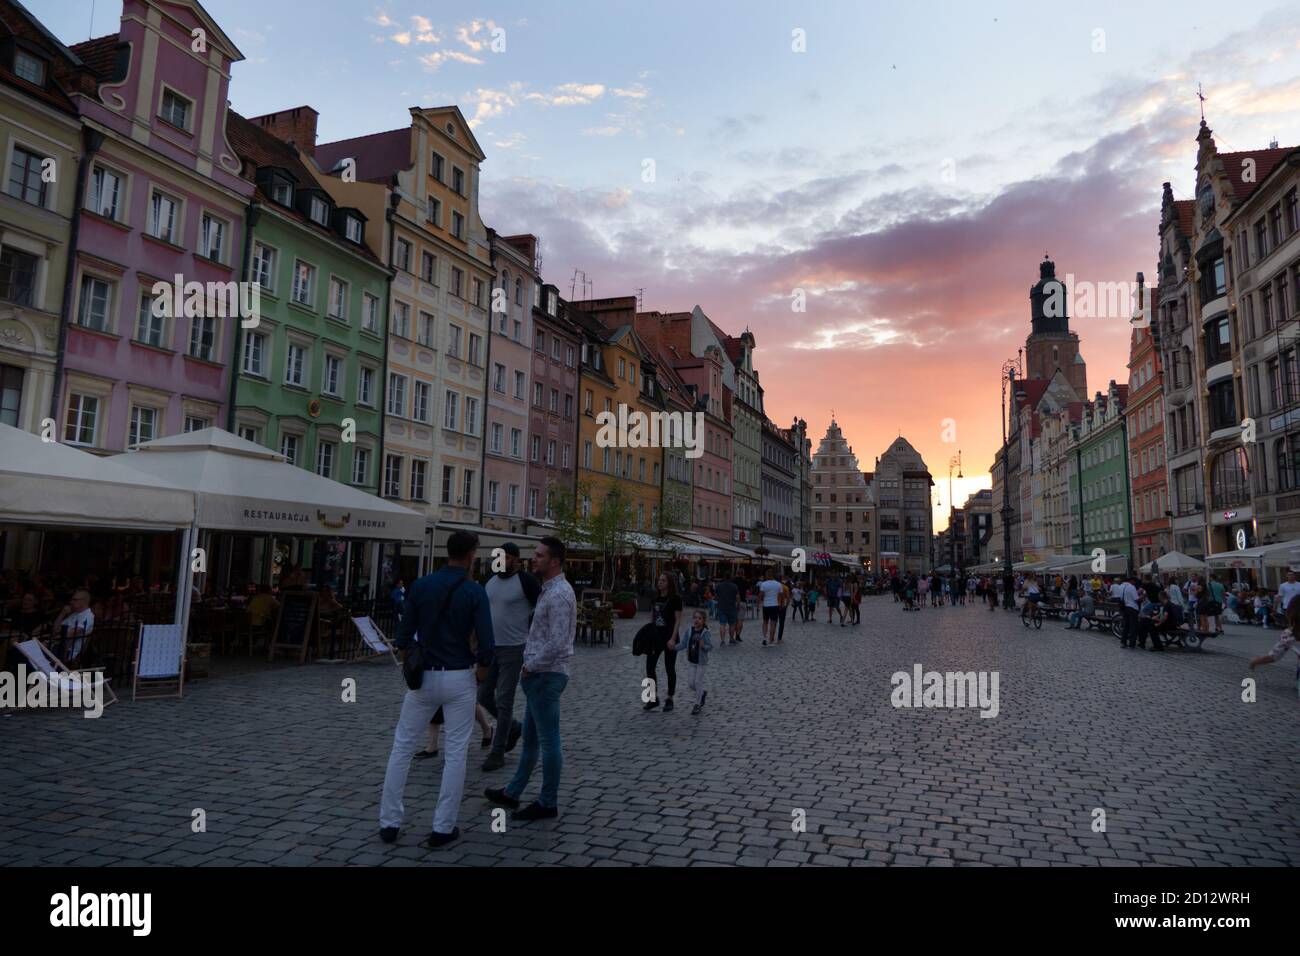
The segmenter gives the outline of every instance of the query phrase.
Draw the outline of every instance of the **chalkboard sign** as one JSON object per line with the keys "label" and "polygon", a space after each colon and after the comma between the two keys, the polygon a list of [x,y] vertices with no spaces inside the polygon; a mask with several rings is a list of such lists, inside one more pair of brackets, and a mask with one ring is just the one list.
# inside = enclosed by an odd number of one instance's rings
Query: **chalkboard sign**
{"label": "chalkboard sign", "polygon": [[309,591],[287,591],[280,594],[280,607],[271,641],[268,650],[268,660],[272,660],[278,651],[287,650],[297,654],[300,664],[305,661],[312,630],[315,623],[317,595]]}

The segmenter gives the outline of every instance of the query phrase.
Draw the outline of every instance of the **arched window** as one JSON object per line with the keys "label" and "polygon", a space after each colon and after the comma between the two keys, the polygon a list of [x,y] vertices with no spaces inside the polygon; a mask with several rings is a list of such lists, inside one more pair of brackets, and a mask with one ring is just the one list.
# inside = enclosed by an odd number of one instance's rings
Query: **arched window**
{"label": "arched window", "polygon": [[522,279],[517,278],[515,284],[515,300],[517,305],[523,305],[523,294]]}
{"label": "arched window", "polygon": [[1248,484],[1249,468],[1245,450],[1239,447],[1219,455],[1214,461],[1211,472],[1211,500],[1213,509],[1229,508],[1250,502]]}

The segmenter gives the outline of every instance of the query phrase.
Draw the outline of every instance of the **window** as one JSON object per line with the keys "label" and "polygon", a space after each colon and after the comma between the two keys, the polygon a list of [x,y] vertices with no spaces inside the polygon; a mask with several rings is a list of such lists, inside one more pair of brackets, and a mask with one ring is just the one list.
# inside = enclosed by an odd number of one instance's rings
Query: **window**
{"label": "window", "polygon": [[347,282],[331,276],[329,284],[329,301],[327,314],[329,318],[342,322],[348,322],[348,299],[349,291]]}
{"label": "window", "polygon": [[0,423],[14,427],[18,427],[20,406],[23,387],[24,370],[15,366],[0,365]]}
{"label": "window", "polygon": [[174,244],[177,227],[177,221],[179,206],[178,201],[160,192],[154,192],[151,198],[150,213],[148,228],[148,234],[163,241]]}
{"label": "window", "polygon": [[383,493],[386,497],[401,498],[401,479],[403,460],[402,456],[386,455],[384,472]]}
{"label": "window", "polygon": [[510,453],[512,457],[520,458],[522,450],[522,430],[518,428],[511,428],[511,440]]}
{"label": "window", "polygon": [[465,174],[463,170],[458,167],[453,167],[452,174],[452,189],[457,193],[463,196],[466,195],[465,188]]}
{"label": "window", "polygon": [[310,218],[319,225],[326,227],[330,225],[330,208],[329,203],[317,196],[312,196],[310,203]]}
{"label": "window", "polygon": [[[549,467],[553,467],[555,463],[556,441],[552,439],[548,441],[546,459],[546,465]],[[630,462],[630,454],[628,459]]]}
{"label": "window", "polygon": [[327,478],[334,478],[334,465],[337,447],[333,442],[319,441],[317,446],[316,467],[316,475]]}
{"label": "window", "polygon": [[542,383],[534,382],[534,389],[533,404],[539,407],[543,406],[543,401],[544,389]]}
{"label": "window", "polygon": [[199,254],[216,262],[224,262],[226,232],[227,224],[207,213],[202,216]]}
{"label": "window", "polygon": [[575,353],[572,345],[566,346],[565,355],[565,366],[572,368],[574,364]]}
{"label": "window", "polygon": [[403,239],[398,239],[396,245],[394,266],[402,271],[410,272],[412,246],[408,240]]}
{"label": "window", "polygon": [[488,505],[487,510],[491,513],[498,513],[499,482],[491,480],[488,484]]}
{"label": "window", "polygon": [[[570,468],[571,458],[571,445],[567,443],[563,446],[563,452],[561,466],[564,470]],[[655,467],[657,472],[658,466],[657,464]]]}
{"label": "window", "polygon": [[170,124],[183,130],[189,130],[189,119],[192,105],[190,101],[171,90],[164,90],[161,109],[159,114],[162,119]]}
{"label": "window", "polygon": [[494,363],[493,376],[493,389],[499,393],[504,393],[505,389],[506,367],[502,364],[498,363]]}
{"label": "window", "polygon": [[243,363],[243,369],[244,373],[265,378],[266,335],[249,331],[244,338]]}
{"label": "window", "polygon": [[455,238],[460,239],[464,239],[464,217],[460,212],[453,211],[452,216],[452,233]]}
{"label": "window", "polygon": [[531,448],[530,460],[537,463],[540,459],[541,437],[538,435],[533,435],[530,442]]}
{"label": "window", "polygon": [[415,420],[428,423],[430,419],[431,411],[432,384],[418,381],[414,383],[413,398],[413,407],[412,416]]}
{"label": "window", "polygon": [[404,338],[410,338],[410,305],[403,302],[394,302],[393,306],[390,332],[394,335]]}
{"label": "window", "polygon": [[268,291],[274,291],[274,277],[276,258],[276,251],[260,242],[255,242],[251,259],[251,268],[252,278],[264,289]]}
{"label": "window", "polygon": [[434,347],[435,321],[434,315],[424,312],[419,313],[417,336],[418,343],[430,348]]}
{"label": "window", "polygon": [[1211,423],[1211,430],[1215,430],[1232,427],[1238,427],[1238,422],[1235,405],[1235,390],[1232,378],[1209,386],[1209,407]]}
{"label": "window", "polygon": [[557,361],[560,359],[561,351],[561,343],[559,339],[552,336],[552,358]]}
{"label": "window", "polygon": [[387,410],[388,414],[399,416],[405,416],[407,380],[406,376],[390,372],[388,383]]}
{"label": "window", "polygon": [[448,430],[457,431],[459,403],[459,393],[449,390],[445,392],[444,419],[443,427]]}
{"label": "window", "polygon": [[441,494],[441,502],[444,504],[451,504],[454,487],[454,467],[450,466],[444,466],[443,471]]}
{"label": "window", "polygon": [[618,377],[621,379],[626,379],[626,363],[624,358],[620,356],[618,364]]}
{"label": "window", "polygon": [[69,405],[65,423],[64,441],[70,444],[92,446],[96,445],[99,397],[71,393],[69,397]]}
{"label": "window", "polygon": [[518,514],[518,501],[519,485],[509,485],[508,512],[509,515],[514,516]]}
{"label": "window", "polygon": [[90,209],[97,214],[116,221],[118,217],[122,181],[120,176],[102,166],[96,166],[92,173]]}
{"label": "window", "polygon": [[292,205],[293,201],[293,188],[291,184],[280,178],[276,178],[272,180],[271,193],[272,200],[278,204],[288,207]]}
{"label": "window", "polygon": [[550,402],[549,409],[552,414],[558,414],[558,398],[559,394],[557,389],[552,388],[550,391]]}
{"label": "window", "polygon": [[292,295],[293,301],[301,305],[310,307],[313,303],[315,278],[316,272],[315,267],[298,259],[295,264]]}
{"label": "window", "polygon": [[357,404],[373,407],[374,401],[374,383],[375,369],[365,366],[360,366],[358,377]]}
{"label": "window", "polygon": [[300,387],[305,387],[305,372],[307,357],[306,349],[295,342],[288,342],[287,349],[285,379],[285,384]]}
{"label": "window", "polygon": [[369,332],[378,333],[379,321],[379,298],[370,293],[363,293],[362,329]]}
{"label": "window", "polygon": [[590,469],[592,460],[592,443],[588,441],[583,444],[583,462],[582,467],[586,469]]}
{"label": "window", "polygon": [[478,434],[478,413],[479,401],[476,397],[466,396],[464,407],[464,430],[466,435],[474,435]]}
{"label": "window", "polygon": [[522,279],[516,277],[515,284],[515,301],[516,305],[523,306],[523,298]]}
{"label": "window", "polygon": [[0,251],[0,299],[22,305],[33,305],[38,258],[28,253],[22,252],[11,247],[2,247]]}
{"label": "window", "polygon": [[530,488],[528,498],[528,517],[538,517],[538,510],[539,492],[537,488]]}
{"label": "window", "polygon": [[593,391],[589,389],[584,392],[584,413],[590,415],[593,413]]}
{"label": "window", "polygon": [[99,331],[108,331],[108,315],[112,290],[109,283],[99,278],[87,275],[82,277],[81,294],[78,315],[78,322],[81,326]]}
{"label": "window", "polygon": [[421,266],[421,276],[424,281],[436,285],[437,263],[436,257],[431,253],[426,251],[422,253]]}
{"label": "window", "polygon": [[132,405],[131,410],[128,437],[128,446],[133,446],[152,440],[156,437],[157,409]]}
{"label": "window", "polygon": [[347,239],[357,244],[362,244],[364,237],[363,222],[359,219],[352,216],[347,216],[345,222],[345,234]]}
{"label": "window", "polygon": [[352,471],[352,483],[359,485],[368,485],[368,469],[370,450],[363,448],[355,448],[353,452]]}
{"label": "window", "polygon": [[[162,348],[164,343],[166,317],[154,314],[155,298],[147,294],[142,294],[140,298],[136,329],[136,340],[142,343]],[[165,307],[167,299],[164,297],[160,300]]]}
{"label": "window", "polygon": [[461,350],[461,341],[462,329],[458,326],[454,324],[449,324],[449,331],[448,354],[450,358],[460,358]]}
{"label": "window", "polygon": [[473,486],[475,474],[473,470],[466,469],[464,473],[463,488],[463,496],[462,503],[466,506],[470,506],[473,500]]}
{"label": "window", "polygon": [[526,380],[524,371],[515,370],[514,375],[514,396],[516,399],[525,400],[525,382]]}
{"label": "window", "polygon": [[427,501],[427,489],[426,491],[428,462],[416,459],[411,462],[410,489],[410,499],[418,501]]}
{"label": "window", "polygon": [[477,307],[483,307],[483,301],[484,283],[478,277],[471,280],[471,300]]}
{"label": "window", "polygon": [[1229,318],[1225,315],[1207,326],[1205,337],[1206,361],[1207,368],[1229,360],[1231,356],[1229,328]]}
{"label": "window", "polygon": [[480,355],[482,339],[479,335],[471,333],[469,336],[469,349],[468,360],[471,365],[480,365]]}
{"label": "window", "polygon": [[290,464],[296,466],[299,464],[299,452],[300,440],[298,435],[286,433],[281,435],[280,453],[286,460]]}
{"label": "window", "polygon": [[45,85],[46,66],[45,61],[22,50],[15,50],[13,72],[21,78],[36,86],[41,87]]}
{"label": "window", "polygon": [[324,357],[322,381],[322,394],[333,397],[340,397],[343,374],[343,361],[341,357],[332,354],[326,353]]}
{"label": "window", "polygon": [[47,195],[46,183],[43,179],[44,157],[15,146],[13,153],[10,170],[9,187],[10,195],[23,201],[38,206],[45,207]]}
{"label": "window", "polygon": [[260,444],[260,435],[259,431],[256,427],[247,425],[240,425],[238,428],[238,437],[245,440],[256,444]]}
{"label": "window", "polygon": [[490,450],[495,453],[500,454],[502,449],[504,430],[502,425],[498,423],[493,423],[490,427]]}
{"label": "window", "polygon": [[430,196],[427,207],[427,221],[436,226],[441,226],[441,200]]}
{"label": "window", "polygon": [[1245,449],[1239,447],[1219,455],[1214,461],[1211,471],[1211,487],[1212,505],[1216,510],[1249,503],[1248,474],[1248,467]]}
{"label": "window", "polygon": [[445,162],[444,157],[435,152],[432,155],[432,175],[440,182],[445,183]]}
{"label": "window", "polygon": [[452,281],[450,290],[451,294],[457,297],[463,297],[464,279],[464,274],[461,269],[453,267],[451,271]]}
{"label": "window", "polygon": [[543,331],[537,330],[535,333],[535,350],[544,353],[545,351],[545,335]]}

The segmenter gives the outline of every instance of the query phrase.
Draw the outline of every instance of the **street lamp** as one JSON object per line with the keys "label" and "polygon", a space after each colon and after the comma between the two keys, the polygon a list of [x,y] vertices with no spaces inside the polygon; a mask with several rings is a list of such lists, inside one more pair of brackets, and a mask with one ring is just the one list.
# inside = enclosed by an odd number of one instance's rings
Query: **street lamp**
{"label": "street lamp", "polygon": [[1017,382],[1017,376],[1021,373],[1019,353],[1016,358],[1004,361],[1001,371],[1003,449],[1002,453],[1003,475],[1003,501],[1002,510],[1004,555],[1003,560],[1003,607],[1011,611],[1015,608],[1011,542],[1011,519],[1014,513],[1010,500],[1010,471],[1008,441],[1008,426],[1010,415],[1015,408],[1015,399],[1024,395]]}
{"label": "street lamp", "polygon": [[961,472],[961,451],[959,450],[957,455],[950,458],[949,469],[950,517],[948,533],[950,538],[951,550],[950,575],[955,581],[957,570],[957,554],[955,530],[955,500],[953,496],[952,475],[953,467],[957,468],[959,480],[964,477]]}

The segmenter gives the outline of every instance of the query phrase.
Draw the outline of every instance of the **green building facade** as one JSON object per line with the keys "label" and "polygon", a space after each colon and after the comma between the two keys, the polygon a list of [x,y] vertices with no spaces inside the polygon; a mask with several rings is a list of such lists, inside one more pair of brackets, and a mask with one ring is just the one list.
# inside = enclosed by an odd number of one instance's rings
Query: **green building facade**
{"label": "green building facade", "polygon": [[1074,551],[1089,554],[1096,549],[1104,549],[1107,554],[1121,554],[1131,558],[1132,531],[1130,522],[1128,456],[1124,410],[1128,386],[1117,386],[1112,380],[1106,394],[1098,394],[1097,399],[1085,408],[1076,451],[1077,473],[1082,480],[1071,479],[1072,491],[1077,510],[1075,518],[1076,538]]}
{"label": "green building facade", "polygon": [[326,477],[378,494],[381,478],[382,409],[385,398],[385,327],[390,273],[365,245],[365,229],[383,228],[384,223],[370,223],[359,210],[339,207],[318,179],[312,163],[270,131],[231,112],[228,136],[258,188],[250,214],[251,238],[244,274],[247,281],[257,283],[260,300],[259,324],[240,330],[229,428],[239,436],[285,455],[292,463]]}

